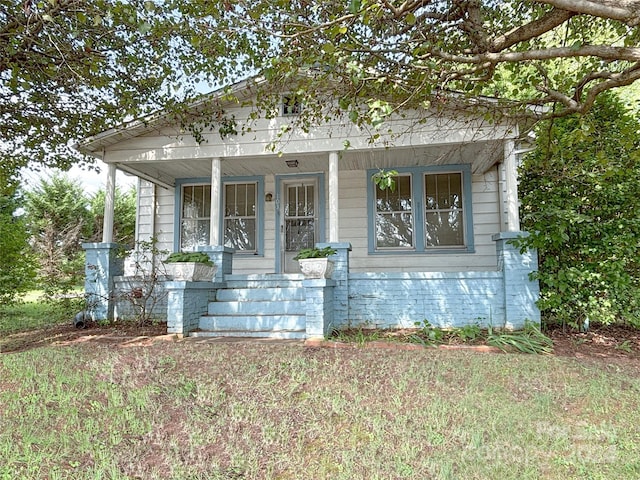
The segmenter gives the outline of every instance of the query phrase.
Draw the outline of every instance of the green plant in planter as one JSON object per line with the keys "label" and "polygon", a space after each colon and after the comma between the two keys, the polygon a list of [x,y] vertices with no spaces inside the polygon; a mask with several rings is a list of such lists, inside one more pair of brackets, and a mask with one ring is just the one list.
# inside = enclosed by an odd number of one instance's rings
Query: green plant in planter
{"label": "green plant in planter", "polygon": [[335,254],[338,250],[328,246],[323,248],[311,248],[301,249],[298,253],[294,258],[294,260],[306,259],[313,258],[325,258]]}
{"label": "green plant in planter", "polygon": [[214,265],[210,258],[206,253],[202,252],[175,252],[170,254],[165,261],[165,263],[171,263],[190,262],[201,263],[210,266]]}

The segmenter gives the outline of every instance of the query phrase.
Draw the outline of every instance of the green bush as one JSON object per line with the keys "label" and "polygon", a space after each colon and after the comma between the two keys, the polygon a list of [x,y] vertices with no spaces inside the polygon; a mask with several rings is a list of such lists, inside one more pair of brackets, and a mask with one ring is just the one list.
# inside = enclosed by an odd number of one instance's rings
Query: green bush
{"label": "green bush", "polygon": [[545,321],[580,326],[587,319],[604,323],[623,322],[640,325],[640,186],[639,123],[614,95],[604,95],[591,112],[581,117],[575,116],[551,121],[538,129],[538,147],[526,157],[521,170],[522,224],[532,234],[520,245],[538,248],[540,270],[537,274],[541,289],[540,307]]}

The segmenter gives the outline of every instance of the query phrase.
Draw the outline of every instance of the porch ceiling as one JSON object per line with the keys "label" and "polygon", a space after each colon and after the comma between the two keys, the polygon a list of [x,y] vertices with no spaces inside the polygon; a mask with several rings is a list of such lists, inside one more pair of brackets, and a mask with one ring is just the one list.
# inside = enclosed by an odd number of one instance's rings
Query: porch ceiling
{"label": "porch ceiling", "polygon": [[[483,173],[503,159],[503,143],[499,140],[464,144],[432,146],[419,146],[408,148],[394,148],[371,150],[349,150],[340,152],[339,168],[343,170],[361,170],[366,169],[438,165],[471,164],[473,173]],[[279,156],[224,158],[222,162],[222,176],[239,176],[319,172],[328,170],[328,152],[321,154],[300,154]],[[119,169],[166,187],[175,186],[175,180],[181,178],[208,178],[211,174],[211,159],[185,159],[181,161],[142,161],[116,164]],[[286,160],[297,160],[297,167],[290,167],[286,164]]]}

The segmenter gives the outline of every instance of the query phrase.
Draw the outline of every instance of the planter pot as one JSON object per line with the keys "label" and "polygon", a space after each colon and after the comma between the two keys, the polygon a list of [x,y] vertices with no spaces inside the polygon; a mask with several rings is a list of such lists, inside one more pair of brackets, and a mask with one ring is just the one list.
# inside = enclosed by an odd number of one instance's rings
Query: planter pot
{"label": "planter pot", "polygon": [[326,278],[331,278],[335,264],[327,258],[308,258],[306,259],[299,259],[298,261],[302,272],[306,278],[313,278],[317,279]]}
{"label": "planter pot", "polygon": [[213,279],[217,270],[216,266],[207,265],[203,263],[191,262],[177,262],[168,264],[168,270],[174,281],[213,281]]}

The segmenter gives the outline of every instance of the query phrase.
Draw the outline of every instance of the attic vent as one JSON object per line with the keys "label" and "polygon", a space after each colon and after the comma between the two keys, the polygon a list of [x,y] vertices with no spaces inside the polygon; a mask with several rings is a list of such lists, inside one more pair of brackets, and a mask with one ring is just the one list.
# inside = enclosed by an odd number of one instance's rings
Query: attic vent
{"label": "attic vent", "polygon": [[285,116],[299,115],[302,111],[303,107],[301,100],[297,97],[293,95],[284,95],[282,99],[282,115]]}

